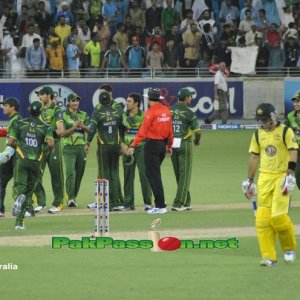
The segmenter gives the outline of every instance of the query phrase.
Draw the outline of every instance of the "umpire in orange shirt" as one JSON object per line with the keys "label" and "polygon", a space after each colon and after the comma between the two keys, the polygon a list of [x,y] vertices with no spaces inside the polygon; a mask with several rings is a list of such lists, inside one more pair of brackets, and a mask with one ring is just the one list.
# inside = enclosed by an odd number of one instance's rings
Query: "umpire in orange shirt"
{"label": "umpire in orange shirt", "polygon": [[148,99],[149,108],[146,112],[143,122],[137,134],[128,151],[128,155],[132,154],[136,146],[145,140],[144,152],[145,162],[145,169],[146,175],[152,189],[155,199],[155,207],[146,212],[150,214],[163,214],[167,212],[161,175],[160,167],[165,157],[166,153],[170,155],[172,154],[173,135],[172,124],[172,119],[170,110],[159,102],[159,100],[164,98],[160,96],[160,89],[154,88],[149,88],[148,93],[145,95]]}

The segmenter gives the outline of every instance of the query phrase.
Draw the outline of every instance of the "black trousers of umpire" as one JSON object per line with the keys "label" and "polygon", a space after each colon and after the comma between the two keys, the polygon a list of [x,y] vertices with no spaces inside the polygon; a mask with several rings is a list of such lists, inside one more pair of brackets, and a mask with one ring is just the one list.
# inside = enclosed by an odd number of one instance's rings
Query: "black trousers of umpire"
{"label": "black trousers of umpire", "polygon": [[160,167],[165,157],[166,151],[166,143],[162,140],[158,140],[146,139],[144,148],[145,170],[146,176],[150,184],[155,200],[155,208],[165,208],[166,206],[162,181],[161,175],[161,171]]}

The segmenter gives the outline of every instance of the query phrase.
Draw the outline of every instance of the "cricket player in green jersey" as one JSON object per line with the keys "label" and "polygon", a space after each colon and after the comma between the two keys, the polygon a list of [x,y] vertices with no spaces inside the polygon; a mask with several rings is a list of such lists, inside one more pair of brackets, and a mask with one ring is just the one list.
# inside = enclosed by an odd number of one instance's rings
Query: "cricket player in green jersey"
{"label": "cricket player in green jersey", "polygon": [[53,128],[42,121],[39,117],[43,107],[43,103],[40,101],[35,101],[31,103],[29,111],[31,115],[31,117],[15,122],[11,131],[8,143],[8,146],[13,146],[16,150],[16,159],[14,173],[14,179],[13,194],[16,199],[12,212],[12,215],[16,217],[15,229],[25,229],[23,220],[25,215],[26,207],[31,206],[31,197],[36,185],[36,178],[40,177],[41,170],[41,166],[46,144],[48,149],[52,149],[54,145],[53,134]]}
{"label": "cricket player in green jersey", "polygon": [[[100,93],[99,98],[100,104],[102,105],[101,109],[95,109],[91,117],[90,130],[87,137],[86,151],[87,151],[94,136],[97,131],[98,149],[97,153],[98,161],[98,178],[104,178],[109,180],[110,196],[110,210],[116,211],[120,210],[118,195],[118,160],[120,152],[120,131],[122,119],[122,116],[119,111],[111,106],[111,95],[104,91]],[[95,203],[87,205],[89,209],[95,207]]]}
{"label": "cricket player in green jersey", "polygon": [[[294,110],[289,113],[285,121],[285,125],[289,126],[294,131],[297,143],[300,147],[300,91],[297,91],[291,100],[292,100],[294,108]],[[298,148],[297,168],[296,166],[295,175],[296,181],[298,189],[300,189],[300,151]]]}
{"label": "cricket player in green jersey", "polygon": [[[42,166],[43,174],[47,163],[48,165],[51,177],[52,189],[54,195],[54,199],[52,203],[52,207],[48,211],[49,213],[54,214],[59,213],[63,209],[64,191],[64,180],[62,158],[62,152],[60,140],[60,137],[64,131],[62,112],[60,108],[55,104],[54,99],[54,93],[51,87],[45,86],[40,90],[38,92],[39,98],[43,103],[44,107],[40,116],[41,120],[47,124],[53,126],[53,133],[55,144],[52,150],[48,149],[45,154],[42,161]],[[40,177],[37,184],[36,188],[35,193],[37,197],[38,206],[35,208],[35,212],[38,212],[46,207],[46,196],[45,191],[42,184],[42,177]]]}
{"label": "cricket player in green jersey", "polygon": [[[123,114],[124,111],[122,105],[117,102],[113,99],[113,93],[112,86],[109,84],[102,84],[99,88],[100,92],[105,91],[109,93],[111,97],[111,106],[115,109],[119,110],[120,114]],[[118,195],[120,203],[124,204],[124,196],[123,196],[121,183],[119,175],[119,163],[118,166]],[[97,109],[101,109],[102,106],[101,103],[98,103],[95,108]]]}
{"label": "cricket player in green jersey", "polygon": [[[4,201],[6,193],[6,189],[8,182],[12,179],[13,175],[13,171],[15,162],[15,150],[11,147],[7,146],[4,151],[4,152],[0,154],[1,157],[0,162],[0,217],[5,217],[5,208]],[[7,132],[7,143],[10,136],[12,127],[14,123],[21,119],[21,117],[18,112],[18,110],[20,105],[18,99],[10,97],[0,103],[3,105],[3,113],[9,117]]]}
{"label": "cricket player in green jersey", "polygon": [[[136,166],[138,167],[139,175],[145,208],[145,212],[146,211],[152,208],[151,205],[152,191],[149,183],[145,173],[144,154],[144,141],[135,148],[133,156],[134,160],[130,162],[131,157],[123,154],[124,185],[124,207],[122,210],[135,210],[134,184],[135,176],[135,172]],[[136,93],[132,93],[128,95],[126,102],[127,110],[123,115],[122,121],[124,134],[123,141],[121,145],[122,153],[126,154],[139,129],[140,128],[144,118],[144,113],[140,109],[141,99],[141,95]]]}
{"label": "cricket player in green jersey", "polygon": [[177,190],[171,211],[182,211],[191,210],[191,198],[189,190],[192,167],[192,137],[194,133],[194,145],[199,145],[201,136],[199,123],[194,113],[188,107],[192,100],[193,93],[188,89],[182,88],[179,92],[179,100],[177,104],[171,108],[173,129],[174,134],[173,151],[171,159],[177,183]]}
{"label": "cricket player in green jersey", "polygon": [[63,139],[63,154],[65,163],[66,183],[66,191],[68,198],[68,207],[77,207],[76,198],[78,194],[80,187],[86,164],[86,155],[84,147],[86,142],[85,132],[89,132],[89,125],[90,121],[86,112],[79,110],[79,105],[81,97],[75,93],[71,93],[67,99],[68,103],[66,111],[63,112],[64,132],[62,135]]}

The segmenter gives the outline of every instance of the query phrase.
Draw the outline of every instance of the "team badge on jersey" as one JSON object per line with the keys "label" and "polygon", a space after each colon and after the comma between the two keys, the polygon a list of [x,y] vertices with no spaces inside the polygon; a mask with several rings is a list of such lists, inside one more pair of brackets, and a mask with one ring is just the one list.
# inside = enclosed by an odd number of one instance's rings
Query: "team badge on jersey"
{"label": "team badge on jersey", "polygon": [[272,145],[268,145],[266,148],[265,153],[266,151],[267,156],[268,156],[272,157],[276,155],[277,151],[276,147]]}

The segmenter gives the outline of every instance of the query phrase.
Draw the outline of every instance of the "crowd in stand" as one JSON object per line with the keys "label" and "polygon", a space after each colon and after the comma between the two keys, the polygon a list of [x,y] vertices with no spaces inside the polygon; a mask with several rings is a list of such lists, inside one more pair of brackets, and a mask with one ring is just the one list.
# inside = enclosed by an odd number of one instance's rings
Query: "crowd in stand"
{"label": "crowd in stand", "polygon": [[[38,77],[59,77],[63,76],[76,77],[96,77],[102,72],[111,76],[120,76],[120,74],[145,75],[146,70],[155,70],[156,76],[176,76],[179,70],[200,68],[202,76],[208,73],[209,66],[223,62],[230,67],[231,63],[231,54],[230,47],[249,47],[256,46],[253,51],[258,51],[256,64],[257,70],[295,68],[300,67],[298,30],[300,29],[300,1],[268,0],[112,0],[70,0],[66,1],[56,0],[0,0],[0,63],[1,77],[7,78]],[[294,3],[286,7],[286,2]]]}

